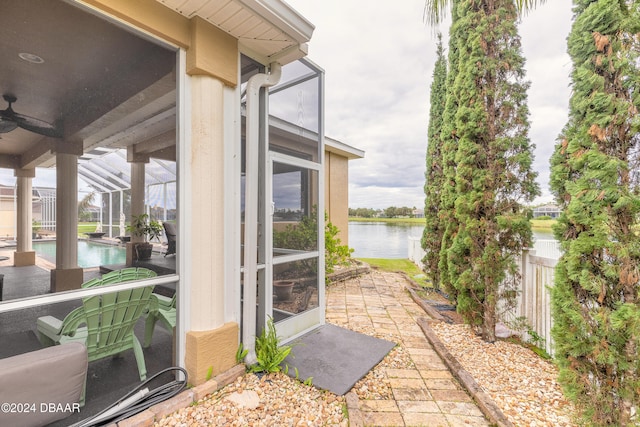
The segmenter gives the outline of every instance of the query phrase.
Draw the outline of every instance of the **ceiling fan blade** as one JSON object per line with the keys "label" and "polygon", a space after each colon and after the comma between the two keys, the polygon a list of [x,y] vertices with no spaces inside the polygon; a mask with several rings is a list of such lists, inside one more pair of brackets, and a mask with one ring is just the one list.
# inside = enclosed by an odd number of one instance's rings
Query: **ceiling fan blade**
{"label": "ceiling fan blade", "polygon": [[3,99],[10,105],[4,110],[0,110],[0,133],[4,133],[12,131],[17,127],[42,135],[57,138],[62,138],[63,135],[61,127],[49,123],[39,119],[17,113],[13,110],[12,105],[18,99],[12,94],[3,94]]}
{"label": "ceiling fan blade", "polygon": [[12,119],[16,122],[18,126],[26,130],[46,136],[57,138],[62,138],[62,130],[58,127],[42,120],[20,114],[13,112]]}
{"label": "ceiling fan blade", "polygon": [[17,127],[17,123],[13,121],[5,119],[4,117],[0,115],[0,133],[7,133],[12,131]]}

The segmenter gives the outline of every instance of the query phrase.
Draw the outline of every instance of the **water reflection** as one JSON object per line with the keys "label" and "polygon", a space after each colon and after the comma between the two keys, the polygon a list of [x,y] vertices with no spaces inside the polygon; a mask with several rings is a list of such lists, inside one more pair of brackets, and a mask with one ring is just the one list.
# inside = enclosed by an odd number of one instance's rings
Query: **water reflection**
{"label": "water reflection", "polygon": [[349,222],[349,246],[354,249],[353,257],[360,258],[374,258],[403,259],[408,258],[408,236],[421,237],[424,226],[420,225],[376,222]]}
{"label": "water reflection", "polygon": [[[376,222],[349,222],[349,246],[354,249],[353,257],[360,258],[372,258],[403,259],[408,258],[408,240],[409,236],[421,238],[424,227],[422,225]],[[534,240],[555,240],[553,233],[549,230],[533,230]],[[538,255],[545,256],[540,247]]]}

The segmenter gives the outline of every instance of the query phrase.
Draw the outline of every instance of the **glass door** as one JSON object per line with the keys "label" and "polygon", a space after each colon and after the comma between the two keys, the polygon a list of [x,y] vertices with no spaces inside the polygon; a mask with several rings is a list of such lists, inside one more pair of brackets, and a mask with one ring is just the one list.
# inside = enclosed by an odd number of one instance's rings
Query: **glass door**
{"label": "glass door", "polygon": [[271,207],[265,211],[267,217],[264,223],[268,225],[265,235],[266,239],[265,280],[264,321],[271,317],[274,322],[280,338],[285,341],[324,323],[324,258],[319,255],[324,253],[324,214],[319,210],[320,202],[320,167],[318,163],[276,152],[270,151],[268,165],[267,200],[271,200]]}

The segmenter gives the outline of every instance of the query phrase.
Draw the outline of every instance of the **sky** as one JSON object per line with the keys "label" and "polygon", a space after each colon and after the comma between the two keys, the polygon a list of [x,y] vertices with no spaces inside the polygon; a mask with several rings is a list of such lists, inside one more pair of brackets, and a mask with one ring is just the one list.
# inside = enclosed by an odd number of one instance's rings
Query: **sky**
{"label": "sky", "polygon": [[[365,158],[349,161],[349,206],[382,209],[392,206],[423,208],[425,163],[429,109],[429,95],[436,55],[437,30],[442,32],[445,49],[450,20],[448,19],[437,28],[428,27],[423,18],[424,0],[284,0],[316,26],[308,50],[308,58],[325,70],[325,135],[365,151]],[[542,194],[535,203],[552,201],[548,187],[549,177],[549,161],[557,136],[567,121],[571,63],[566,51],[566,40],[571,24],[571,0],[550,0],[522,18],[520,31],[528,78],[532,83],[529,91],[530,139],[536,145],[534,166]],[[49,185],[55,181],[55,171],[39,170],[33,185]],[[0,182],[13,181],[13,171],[0,170]]]}
{"label": "sky", "polygon": [[[365,158],[349,161],[349,208],[424,207],[424,185],[430,88],[436,56],[437,31],[442,32],[445,49],[448,41],[449,18],[437,28],[428,27],[423,18],[424,0],[322,0],[284,0],[316,26],[309,47],[309,58],[325,70],[325,135],[365,151]],[[528,80],[532,83],[528,93],[531,125],[529,136],[532,143],[536,145],[534,166],[542,194],[535,203],[552,201],[548,187],[549,177],[549,161],[558,135],[566,123],[570,93],[569,82],[571,63],[566,51],[566,41],[571,25],[571,0],[551,0],[521,18],[520,30]]]}

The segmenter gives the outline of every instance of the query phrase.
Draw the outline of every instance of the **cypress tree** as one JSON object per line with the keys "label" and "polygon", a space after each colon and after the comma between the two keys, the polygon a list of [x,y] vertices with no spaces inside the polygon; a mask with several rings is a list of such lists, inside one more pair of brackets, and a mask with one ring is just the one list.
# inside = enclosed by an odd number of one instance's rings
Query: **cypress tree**
{"label": "cypress tree", "polygon": [[531,201],[539,192],[532,167],[533,147],[528,138],[529,125],[524,65],[516,23],[517,13],[513,0],[460,0],[457,6],[459,30],[457,44],[458,56],[457,73],[453,90],[458,104],[455,115],[457,146],[455,157],[455,201],[453,210],[457,229],[447,250],[449,274],[457,293],[457,309],[471,325],[481,330],[483,339],[489,342],[494,342],[498,303],[507,293],[501,291],[519,281],[517,261],[523,247],[530,245],[532,238],[528,214],[522,203]]}
{"label": "cypress tree", "polygon": [[462,36],[461,29],[458,21],[457,6],[460,0],[451,0],[452,12],[452,23],[449,33],[449,41],[448,58],[449,66],[446,81],[446,98],[442,129],[440,136],[442,140],[441,153],[443,172],[440,200],[439,223],[443,226],[441,244],[439,253],[438,268],[441,287],[448,295],[451,302],[457,304],[456,290],[452,284],[452,278],[456,274],[450,270],[449,254],[452,238],[456,233],[458,227],[454,213],[454,208],[456,196],[455,189],[455,154],[457,150],[457,133],[455,119],[458,103],[457,99],[459,95],[455,82],[457,77],[459,56],[458,49],[459,40]]}
{"label": "cypress tree", "polygon": [[640,359],[638,355],[640,344],[640,242],[638,224],[640,212],[639,164],[640,148],[640,4],[639,0],[578,0],[574,7],[575,18],[568,41],[568,50],[573,62],[569,120],[560,137],[552,157],[551,188],[563,211],[554,231],[562,246],[563,254],[558,263],[552,292],[553,336],[555,343],[555,354],[560,370],[559,379],[567,395],[580,411],[584,423],[590,425],[638,425],[640,394]]}
{"label": "cypress tree", "polygon": [[438,265],[443,232],[443,226],[440,222],[439,217],[441,198],[441,191],[443,183],[442,144],[441,134],[443,125],[443,116],[445,108],[447,67],[443,49],[441,34],[438,34],[437,57],[434,68],[430,97],[430,114],[428,132],[428,144],[426,157],[425,190],[425,226],[421,242],[426,254],[423,260],[426,272],[437,290],[440,284]]}

